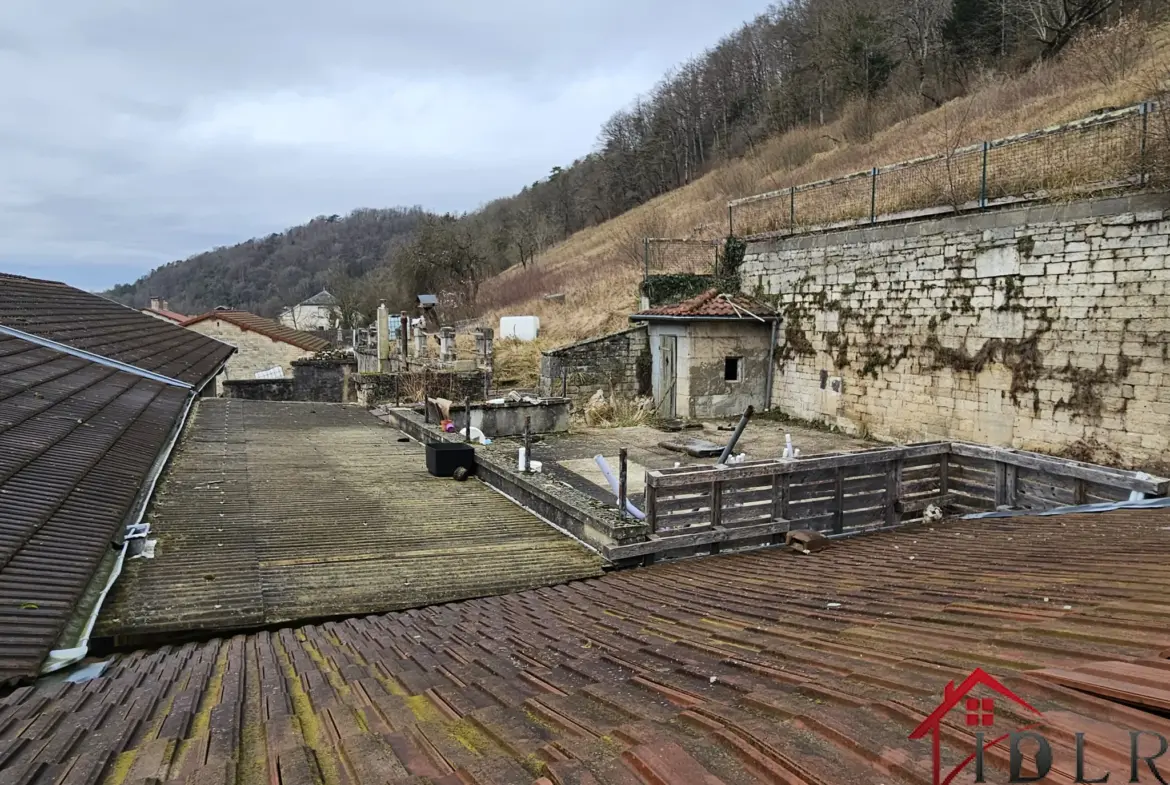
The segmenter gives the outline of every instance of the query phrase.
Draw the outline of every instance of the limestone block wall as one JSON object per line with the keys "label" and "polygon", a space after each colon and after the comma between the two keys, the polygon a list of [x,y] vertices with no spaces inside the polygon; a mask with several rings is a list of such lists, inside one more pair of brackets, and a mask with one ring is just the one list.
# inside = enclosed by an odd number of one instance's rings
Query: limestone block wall
{"label": "limestone block wall", "polygon": [[253,379],[256,372],[266,370],[278,365],[282,367],[286,376],[291,378],[293,360],[312,356],[313,352],[270,338],[257,332],[245,330],[227,321],[212,318],[194,324],[187,328],[237,347],[237,352],[230,357],[224,372],[217,379],[217,389],[222,390],[222,380]]}
{"label": "limestone block wall", "polygon": [[566,396],[578,401],[588,398],[601,388],[607,395],[629,398],[650,394],[650,354],[646,326],[637,326],[620,332],[581,342],[544,353],[541,358],[540,391],[542,395],[561,395],[563,376]]}
{"label": "limestone block wall", "polygon": [[1163,466],[1170,444],[1170,196],[1154,194],[1001,211],[925,222],[750,243],[740,273],[745,291],[774,298],[783,317],[772,404],[789,414],[832,424],[852,432],[899,440],[962,439],[1125,464]]}

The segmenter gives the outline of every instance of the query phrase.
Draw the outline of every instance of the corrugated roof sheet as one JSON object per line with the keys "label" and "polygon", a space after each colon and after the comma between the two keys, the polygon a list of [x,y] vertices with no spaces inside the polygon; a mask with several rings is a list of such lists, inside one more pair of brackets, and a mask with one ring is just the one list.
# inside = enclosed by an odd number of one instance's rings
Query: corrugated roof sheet
{"label": "corrugated roof sheet", "polygon": [[774,309],[761,302],[740,293],[720,293],[718,289],[711,289],[695,297],[675,304],[659,306],[647,309],[631,315],[630,320],[659,316],[705,318],[740,318],[755,321],[755,316],[767,319],[777,316]]}
{"label": "corrugated roof sheet", "polygon": [[12,337],[0,336],[0,685],[15,678],[34,676],[68,621],[111,541],[118,537],[141,486],[186,402],[187,390],[108,367]]}
{"label": "corrugated roof sheet", "polygon": [[457,482],[428,475],[422,445],[397,441],[402,435],[360,408],[337,405],[210,399],[201,401],[148,515],[158,542],[156,558],[128,565],[105,606],[95,634],[129,637],[193,630],[228,630],[340,615],[378,612],[507,591],[600,574],[601,559],[478,481]]}
{"label": "corrugated roof sheet", "polygon": [[[1116,780],[1128,780],[1129,729],[1170,732],[1170,720],[1029,676],[1035,667],[1071,667],[1092,659],[1156,658],[1170,643],[1170,530],[1166,511],[1130,511],[1087,516],[983,520],[853,538],[810,557],[774,550],[690,560],[616,573],[593,580],[411,611],[121,655],[91,682],[26,687],[0,700],[0,779],[80,782],[289,783],[755,783],[930,783],[930,741],[907,738],[939,702],[945,685],[981,666],[1045,715],[1038,720],[1070,782],[1076,731],[1087,732],[1087,776],[1112,769]],[[975,738],[960,708],[943,725],[944,767],[955,765]],[[1004,701],[996,704],[996,722],[1013,729],[1033,719]],[[988,782],[1005,781],[1003,745],[988,753]]]}
{"label": "corrugated roof sheet", "polygon": [[209,319],[222,320],[231,323],[243,330],[255,332],[267,336],[273,340],[282,342],[313,352],[320,351],[330,348],[330,342],[315,334],[287,327],[273,320],[244,311],[218,310],[190,318],[182,323],[186,328]]}
{"label": "corrugated roof sheet", "polygon": [[233,350],[230,346],[197,333],[152,317],[99,296],[57,282],[0,274],[0,324],[75,348],[91,352],[191,384],[197,385],[214,375]]}

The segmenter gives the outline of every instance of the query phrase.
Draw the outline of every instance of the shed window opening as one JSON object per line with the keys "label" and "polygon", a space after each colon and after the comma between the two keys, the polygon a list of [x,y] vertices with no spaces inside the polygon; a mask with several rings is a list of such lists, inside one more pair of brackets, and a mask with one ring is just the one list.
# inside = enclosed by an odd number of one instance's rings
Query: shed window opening
{"label": "shed window opening", "polygon": [[726,381],[741,381],[742,357],[726,357],[725,362],[724,377]]}

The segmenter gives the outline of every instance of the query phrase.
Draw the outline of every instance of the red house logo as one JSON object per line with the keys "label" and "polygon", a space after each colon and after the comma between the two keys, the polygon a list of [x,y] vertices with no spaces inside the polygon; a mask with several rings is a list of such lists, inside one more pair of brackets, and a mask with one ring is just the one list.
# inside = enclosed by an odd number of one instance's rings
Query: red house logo
{"label": "red house logo", "polygon": [[[941,770],[941,725],[945,717],[962,702],[965,712],[965,725],[974,728],[986,728],[994,725],[995,713],[995,698],[967,697],[975,688],[982,686],[1002,696],[1038,717],[1043,715],[995,678],[977,667],[957,688],[953,681],[949,682],[944,689],[943,700],[935,709],[910,735],[909,739],[918,740],[930,734],[932,738],[933,785],[947,785],[972,762],[976,762],[976,782],[982,782],[982,763],[984,751],[1008,739],[1011,734],[1004,734],[986,742],[982,730],[976,731],[976,749],[943,777]],[[1023,731],[1036,726],[1028,726],[1018,730]]]}

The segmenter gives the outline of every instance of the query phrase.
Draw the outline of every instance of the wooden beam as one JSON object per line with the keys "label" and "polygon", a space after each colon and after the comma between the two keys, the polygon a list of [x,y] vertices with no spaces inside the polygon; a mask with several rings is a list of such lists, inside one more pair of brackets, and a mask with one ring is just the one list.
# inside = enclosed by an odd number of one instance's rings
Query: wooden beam
{"label": "wooden beam", "polygon": [[887,481],[885,505],[886,525],[895,526],[899,523],[901,518],[899,506],[903,464],[902,460],[897,459],[890,462],[887,471]]}
{"label": "wooden beam", "polygon": [[712,481],[710,495],[710,518],[712,526],[717,527],[721,525],[722,513],[722,482],[718,479]]}
{"label": "wooden beam", "polygon": [[660,553],[671,550],[710,544],[716,542],[725,543],[788,531],[791,527],[791,521],[779,520],[748,526],[741,526],[732,528],[704,529],[705,531],[672,535],[652,536],[644,542],[609,547],[603,552],[607,559],[614,561]]}
{"label": "wooden beam", "polygon": [[934,504],[941,508],[949,507],[954,501],[954,495],[949,493],[906,500],[898,500],[897,505],[899,514],[924,511],[928,506]]}
{"label": "wooden beam", "polygon": [[844,467],[836,467],[834,496],[835,504],[833,527],[834,533],[839,533],[843,530],[844,498]]}
{"label": "wooden beam", "polygon": [[1142,476],[1138,473],[1027,452],[1004,448],[997,448],[963,442],[952,442],[950,451],[952,455],[963,456],[1001,462],[1019,467],[1080,479],[1108,486],[1118,487],[1164,497],[1170,489],[1170,478]]}

